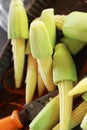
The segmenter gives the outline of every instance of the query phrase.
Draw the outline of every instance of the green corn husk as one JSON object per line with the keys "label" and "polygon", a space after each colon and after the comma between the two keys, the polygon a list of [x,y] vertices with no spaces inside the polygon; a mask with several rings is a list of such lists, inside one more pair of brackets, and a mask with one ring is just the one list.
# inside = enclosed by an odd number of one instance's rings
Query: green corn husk
{"label": "green corn husk", "polygon": [[75,55],[86,45],[86,42],[85,42],[78,40],[67,37],[63,37],[61,40],[62,43],[64,43],[72,54]]}
{"label": "green corn husk", "polygon": [[86,24],[87,20],[87,13],[83,12],[75,11],[73,12],[70,13],[70,15],[69,13],[65,19],[64,23],[63,24],[62,30],[64,35],[71,38],[79,40],[86,42],[87,42],[87,27],[85,23],[84,25],[84,21]]}
{"label": "green corn husk", "polygon": [[41,19],[44,23],[47,29],[51,40],[52,46],[54,49],[56,38],[56,28],[54,14],[54,9],[52,8],[48,8],[50,9],[44,9],[42,12],[40,17]]}
{"label": "green corn husk", "polygon": [[72,108],[72,104],[73,98],[68,96],[68,92],[73,88],[73,82],[76,81],[77,81],[77,77],[75,65],[73,60],[68,50],[64,44],[60,43],[57,45],[56,45],[54,54],[53,59],[53,78],[54,84],[56,84],[57,85],[59,89],[60,105],[60,130],[68,130],[69,128],[71,116]]}
{"label": "green corn husk", "polygon": [[55,47],[55,49],[53,57],[53,80],[56,85],[57,85],[59,81],[67,80],[76,81],[77,81],[77,77],[76,68],[73,60],[70,53],[65,45],[61,43],[58,43]]}
{"label": "green corn husk", "polygon": [[[47,30],[43,22],[41,21],[36,20],[32,22],[30,26],[30,34],[29,32],[30,36],[30,40],[31,52],[33,56],[33,57],[38,58],[45,58],[51,55],[52,55],[53,51],[50,38]],[[45,53],[44,51],[45,49]]]}
{"label": "green corn husk", "polygon": [[23,4],[22,0],[11,0],[10,8],[9,11],[8,26],[8,36],[9,40],[11,37],[11,39],[14,38],[25,38],[23,39],[28,38],[28,20],[26,12]]}
{"label": "green corn husk", "polygon": [[30,130],[51,130],[55,125],[58,121],[59,119],[59,97],[57,97],[59,96],[55,97],[44,107],[34,119],[30,124],[30,126],[29,124]]}
{"label": "green corn husk", "polygon": [[86,12],[74,11],[72,12],[67,15],[55,15],[55,21],[57,28],[63,31],[64,36],[74,39],[76,39],[82,41],[87,42],[87,28],[86,24],[85,25],[83,21],[85,21],[85,24],[87,20],[87,13]]}
{"label": "green corn husk", "polygon": [[87,91],[87,77],[84,78],[76,84],[76,85],[71,91],[70,90],[68,94],[69,96],[73,96],[79,94],[80,94]]}

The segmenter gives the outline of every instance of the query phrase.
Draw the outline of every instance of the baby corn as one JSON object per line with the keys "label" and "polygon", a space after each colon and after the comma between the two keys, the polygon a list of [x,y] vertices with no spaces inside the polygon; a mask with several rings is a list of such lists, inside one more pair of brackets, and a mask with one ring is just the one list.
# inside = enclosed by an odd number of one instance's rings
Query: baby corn
{"label": "baby corn", "polygon": [[28,37],[28,21],[25,9],[24,8],[22,0],[11,0],[10,8],[9,12],[8,23],[8,38],[11,39],[12,39],[12,48],[13,54],[14,66],[15,82],[16,88],[19,88],[21,85],[23,73],[24,68],[25,54],[25,39],[29,38]]}
{"label": "baby corn", "polygon": [[23,39],[12,39],[11,41],[12,45],[12,49],[14,62],[15,78],[15,82],[16,88],[19,88],[21,85],[23,73],[24,67],[25,51],[25,40]]}
{"label": "baby corn", "polygon": [[[53,51],[51,41],[47,30],[43,22],[41,21],[36,21],[38,20],[34,21],[33,21],[30,26],[30,40],[31,52],[33,56],[33,57],[37,58],[38,65],[39,67],[39,71],[43,80],[43,81],[45,85],[49,92],[50,91],[51,91],[55,89],[55,85],[53,84],[52,71],[52,55]],[[44,51],[45,49],[45,53]]]}
{"label": "baby corn", "polygon": [[37,76],[37,63],[36,59],[33,58],[31,54],[29,54],[28,57],[28,64],[27,69],[26,82],[26,104],[29,103],[30,103],[30,102],[33,98],[35,90],[36,90]]}
{"label": "baby corn", "polygon": [[77,77],[75,65],[71,56],[65,45],[61,43],[60,43],[56,45],[55,50],[53,57],[53,79],[54,83],[58,86],[59,90],[60,104],[60,130],[68,130],[69,128],[71,116],[72,108],[72,104],[73,98],[71,97],[69,97],[68,93],[73,87],[73,82],[77,80]]}
{"label": "baby corn", "polygon": [[33,99],[36,88],[37,80],[38,73],[36,72],[38,71],[37,68],[37,62],[35,58],[34,59],[31,53],[30,46],[29,38],[27,42],[25,54],[27,55],[27,67],[26,78],[25,83],[26,81],[26,86],[25,91],[26,89],[25,93],[26,92],[25,98],[26,104],[31,102],[32,98]]}
{"label": "baby corn", "polygon": [[45,87],[49,90],[47,91],[51,91],[55,89],[52,78],[52,57],[49,57],[45,59],[44,58],[39,60],[38,58],[37,60],[38,64],[40,73],[45,85],[47,86]]}

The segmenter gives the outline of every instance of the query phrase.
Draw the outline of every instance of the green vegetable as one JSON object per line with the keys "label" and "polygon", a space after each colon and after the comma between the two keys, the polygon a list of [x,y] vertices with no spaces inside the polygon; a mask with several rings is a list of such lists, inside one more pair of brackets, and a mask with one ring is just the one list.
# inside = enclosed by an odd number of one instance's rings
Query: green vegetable
{"label": "green vegetable", "polygon": [[68,50],[64,44],[60,43],[56,45],[55,50],[53,57],[53,78],[54,84],[56,84],[57,85],[59,90],[60,104],[60,130],[68,130],[69,128],[71,116],[72,108],[72,104],[73,98],[68,96],[68,92],[73,88],[73,82],[77,80],[77,77],[75,65],[73,60]]}

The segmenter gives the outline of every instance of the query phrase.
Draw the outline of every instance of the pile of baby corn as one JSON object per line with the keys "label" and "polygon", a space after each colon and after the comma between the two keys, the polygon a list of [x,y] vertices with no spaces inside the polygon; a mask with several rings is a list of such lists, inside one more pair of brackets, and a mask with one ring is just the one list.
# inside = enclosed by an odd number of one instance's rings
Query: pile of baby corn
{"label": "pile of baby corn", "polygon": [[[27,64],[26,75],[25,84],[26,82],[25,91],[26,95],[25,96],[25,100],[26,104],[31,102],[34,96],[36,89],[38,92],[38,96],[41,97],[46,89],[49,92],[53,91],[58,88],[59,94],[50,101],[46,105],[29,125],[30,130],[69,130],[75,127],[80,124],[80,125],[83,130],[87,130],[87,91],[87,79],[86,77],[79,81],[78,82],[78,78],[75,64],[72,55],[76,55],[86,44],[87,40],[87,27],[86,23],[87,19],[87,13],[75,11],[67,15],[54,15],[54,8],[45,9],[42,11],[40,17],[33,20],[29,26],[26,12],[22,0],[11,0],[9,12],[8,23],[8,38],[11,39],[12,48],[14,65],[14,73],[15,85],[16,89],[21,87],[24,72],[25,64],[25,57],[27,54]],[[76,95],[82,96],[83,102],[73,109],[73,100],[75,100]],[[56,30],[61,30],[64,37],[60,39],[60,43],[56,43]]]}

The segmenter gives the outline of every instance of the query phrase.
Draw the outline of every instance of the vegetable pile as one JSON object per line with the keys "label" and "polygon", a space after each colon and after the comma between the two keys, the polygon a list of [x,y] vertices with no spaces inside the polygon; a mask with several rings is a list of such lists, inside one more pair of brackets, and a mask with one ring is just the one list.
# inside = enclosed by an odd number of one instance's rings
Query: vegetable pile
{"label": "vegetable pile", "polygon": [[[30,130],[68,130],[73,128],[80,124],[81,128],[85,130],[87,129],[87,125],[83,122],[87,122],[87,115],[84,119],[82,123],[83,118],[87,112],[87,77],[84,78],[80,81],[78,80],[77,71],[74,60],[72,55],[76,55],[81,49],[86,46],[87,38],[87,27],[86,23],[87,19],[87,13],[76,11],[72,12],[67,15],[54,15],[54,8],[45,9],[42,11],[40,16],[32,21],[29,26],[27,15],[21,0],[11,0],[8,23],[8,38],[11,39],[12,49],[13,54],[14,68],[15,86],[17,89],[21,87],[25,64],[25,60],[26,60],[25,56],[27,55],[27,65],[25,83],[26,83],[25,90],[25,100],[26,104],[32,102],[36,89],[38,92],[38,96],[42,96],[45,89],[48,93],[58,88],[59,92],[59,95],[50,101],[41,111],[29,125]],[[78,95],[82,97],[83,102],[78,105],[74,110],[73,107],[73,101]],[[60,30],[63,36],[62,36],[57,43],[56,36],[56,30]],[[82,22],[85,21],[85,25],[84,22]]]}

